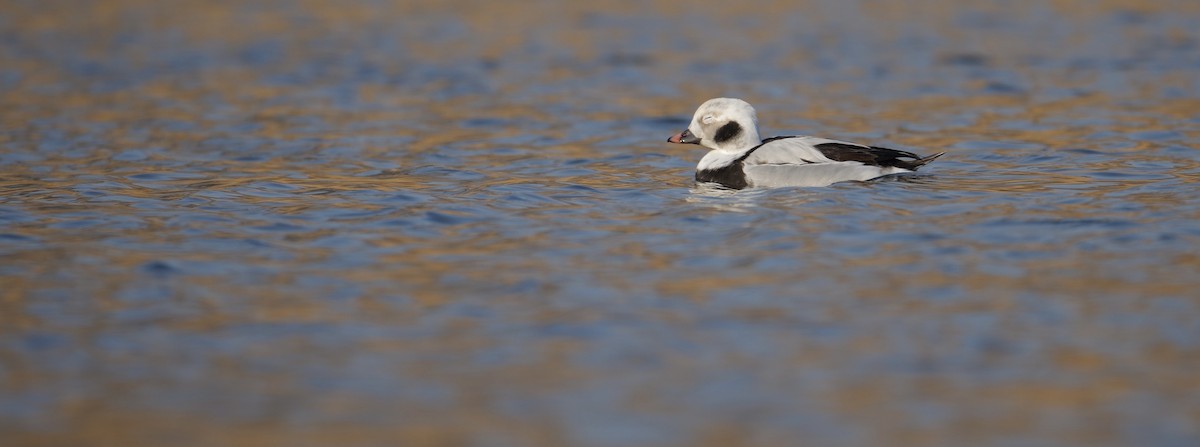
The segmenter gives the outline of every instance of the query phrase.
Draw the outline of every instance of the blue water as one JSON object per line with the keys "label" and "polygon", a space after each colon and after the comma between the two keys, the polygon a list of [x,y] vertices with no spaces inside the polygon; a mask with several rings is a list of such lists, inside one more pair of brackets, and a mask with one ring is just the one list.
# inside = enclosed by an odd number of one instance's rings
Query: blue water
{"label": "blue water", "polygon": [[[0,434],[15,445],[826,445],[1194,445],[1200,442],[1200,145],[1200,9],[1190,2],[918,3],[814,2],[796,5],[663,2],[630,4],[374,2],[139,3],[15,2],[0,20]],[[705,98],[739,96],[757,105],[764,136],[805,133],[945,156],[913,176],[816,188],[728,190],[693,183],[692,172],[703,151],[665,144]]]}

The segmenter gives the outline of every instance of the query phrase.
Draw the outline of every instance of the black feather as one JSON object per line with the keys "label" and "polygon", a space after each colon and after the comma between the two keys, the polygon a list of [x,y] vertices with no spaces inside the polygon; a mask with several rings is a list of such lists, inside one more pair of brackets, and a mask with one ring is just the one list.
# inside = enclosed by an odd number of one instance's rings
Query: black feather
{"label": "black feather", "polygon": [[911,152],[879,147],[864,146],[842,143],[824,143],[813,146],[829,159],[837,161],[854,161],[873,166],[886,167],[896,167],[910,170],[914,170],[931,161],[941,154],[925,158]]}
{"label": "black feather", "polygon": [[731,121],[718,129],[714,138],[717,143],[722,143],[730,140],[734,138],[742,132],[742,127],[736,122]]}
{"label": "black feather", "polygon": [[699,182],[711,182],[718,183],[726,187],[733,189],[742,189],[748,186],[745,173],[743,169],[743,158],[721,168],[706,170],[697,170],[695,174],[695,180]]}

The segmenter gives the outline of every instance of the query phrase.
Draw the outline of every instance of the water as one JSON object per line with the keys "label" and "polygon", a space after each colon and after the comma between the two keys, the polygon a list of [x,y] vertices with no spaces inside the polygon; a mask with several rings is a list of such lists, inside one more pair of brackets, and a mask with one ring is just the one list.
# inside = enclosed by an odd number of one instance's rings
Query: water
{"label": "water", "polygon": [[[0,428],[6,445],[645,445],[1195,445],[1200,441],[1200,47],[1200,5],[1195,2],[812,2],[788,5],[733,2],[318,2],[9,2],[0,17]],[[702,152],[665,143],[705,98],[723,95],[742,97],[758,106],[764,136],[807,133],[945,156],[912,178],[809,189],[725,191],[694,185],[690,175]]]}

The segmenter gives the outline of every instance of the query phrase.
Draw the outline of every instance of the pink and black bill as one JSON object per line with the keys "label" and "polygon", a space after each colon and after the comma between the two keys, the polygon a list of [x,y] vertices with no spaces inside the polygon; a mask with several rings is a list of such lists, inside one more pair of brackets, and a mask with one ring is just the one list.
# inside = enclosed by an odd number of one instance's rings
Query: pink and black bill
{"label": "pink and black bill", "polygon": [[696,137],[689,130],[685,130],[681,132],[668,138],[668,142],[672,143],[683,144],[700,144],[701,139]]}

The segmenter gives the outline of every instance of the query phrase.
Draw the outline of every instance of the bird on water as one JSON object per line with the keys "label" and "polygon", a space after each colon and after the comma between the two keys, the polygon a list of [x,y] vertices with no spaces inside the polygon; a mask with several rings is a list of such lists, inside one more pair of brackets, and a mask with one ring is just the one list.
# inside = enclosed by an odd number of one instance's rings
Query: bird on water
{"label": "bird on water", "polygon": [[824,186],[843,181],[865,181],[893,174],[912,172],[944,154],[943,152],[924,157],[910,152],[810,136],[784,136],[761,139],[758,132],[756,111],[748,102],[734,98],[715,98],[705,102],[696,111],[688,129],[668,138],[669,143],[702,145],[712,150],[700,160],[695,175],[695,181],[717,183],[731,189],[741,189],[749,187]]}

